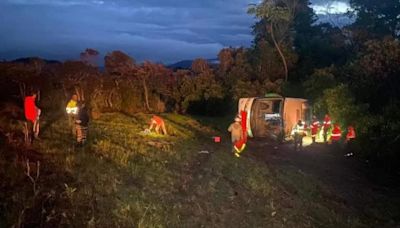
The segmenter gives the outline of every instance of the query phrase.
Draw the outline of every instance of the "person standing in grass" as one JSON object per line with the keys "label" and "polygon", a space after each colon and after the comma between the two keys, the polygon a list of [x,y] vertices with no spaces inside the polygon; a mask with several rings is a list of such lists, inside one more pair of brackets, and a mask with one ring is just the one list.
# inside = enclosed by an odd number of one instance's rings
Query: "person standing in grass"
{"label": "person standing in grass", "polygon": [[231,140],[233,145],[232,148],[232,152],[238,157],[240,156],[240,152],[245,148],[242,147],[246,145],[242,143],[240,143],[243,139],[243,131],[241,123],[241,119],[240,116],[238,116],[234,119],[234,123],[233,123],[229,126],[228,130],[231,134]]}
{"label": "person standing in grass", "polygon": [[305,135],[305,125],[304,125],[302,120],[298,120],[298,122],[294,127],[292,131],[292,134],[294,138],[294,147],[295,151],[300,150],[302,150],[303,146],[303,138]]}
{"label": "person standing in grass", "polygon": [[353,156],[354,154],[354,141],[356,137],[356,133],[354,127],[351,125],[349,125],[347,129],[346,140],[347,146],[346,151],[347,149],[347,153],[344,155],[347,157]]}
{"label": "person standing in grass", "polygon": [[78,145],[82,145],[86,142],[88,130],[89,116],[85,103],[81,103],[79,106],[79,110],[75,120],[76,139],[78,144]]}
{"label": "person standing in grass", "polygon": [[342,133],[342,132],[340,128],[339,124],[335,123],[333,126],[333,128],[331,136],[331,140],[334,147],[334,149],[338,149],[339,147],[339,143],[341,139]]}
{"label": "person standing in grass", "polygon": [[35,92],[31,93],[31,96],[26,96],[24,100],[24,107],[25,115],[27,122],[26,129],[27,127],[26,138],[27,143],[31,143],[33,139],[33,138],[38,139],[39,131],[40,127],[39,122],[39,118],[41,111],[35,104],[36,100],[37,94],[38,93]]}
{"label": "person standing in grass", "polygon": [[76,117],[78,113],[78,97],[75,93],[71,98],[66,107],[66,112],[68,116],[68,120],[69,126],[72,130],[72,134],[75,136],[76,131],[75,130],[74,124],[76,119]]}

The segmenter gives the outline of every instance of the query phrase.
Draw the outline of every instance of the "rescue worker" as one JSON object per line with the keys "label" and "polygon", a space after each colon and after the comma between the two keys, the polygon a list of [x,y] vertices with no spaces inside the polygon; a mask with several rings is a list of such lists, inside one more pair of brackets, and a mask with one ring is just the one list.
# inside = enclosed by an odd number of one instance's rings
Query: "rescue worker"
{"label": "rescue worker", "polygon": [[245,145],[244,141],[242,125],[241,124],[241,120],[240,116],[238,116],[234,119],[234,123],[233,123],[229,126],[228,131],[229,132],[231,133],[231,141],[233,145],[232,146],[232,151],[236,157],[240,157],[240,153],[244,150]]}
{"label": "rescue worker", "polygon": [[301,150],[302,150],[303,144],[303,138],[305,135],[305,126],[303,122],[304,121],[299,120],[297,124],[294,127],[292,131],[292,134],[294,138],[294,148],[296,152],[298,148]]}
{"label": "rescue worker", "polygon": [[151,118],[150,123],[149,130],[151,131],[153,128],[154,127],[157,134],[160,134],[160,127],[162,131],[162,134],[167,135],[167,131],[166,129],[164,120],[160,117],[155,115]]}
{"label": "rescue worker", "polygon": [[72,130],[72,133],[75,137],[75,133],[76,133],[74,124],[75,124],[76,117],[78,113],[78,97],[75,93],[71,98],[66,107],[66,112],[68,116],[68,120],[69,126]]}
{"label": "rescue worker", "polygon": [[335,123],[333,128],[331,136],[332,144],[337,145],[338,145],[338,144],[341,139],[342,132],[340,128],[339,124]]}
{"label": "rescue worker", "polygon": [[316,141],[316,137],[319,131],[320,125],[319,119],[318,121],[316,117],[317,116],[313,116],[312,121],[310,127],[311,131],[312,143],[315,143]]}
{"label": "rescue worker", "polygon": [[88,129],[89,117],[89,116],[85,103],[81,103],[79,106],[78,114],[77,114],[75,122],[76,135],[76,139],[79,146],[82,146],[86,142]]}
{"label": "rescue worker", "polygon": [[323,125],[323,135],[324,141],[326,144],[327,140],[328,132],[330,130],[331,126],[331,119],[329,115],[327,113],[324,118]]}
{"label": "rescue worker", "polygon": [[39,117],[41,113],[41,110],[35,105],[37,94],[38,93],[34,92],[30,96],[26,96],[24,100],[24,105],[25,117],[27,121],[26,126],[26,138],[25,136],[26,143],[30,143],[32,142],[34,138],[38,140],[39,130],[40,130]]}
{"label": "rescue worker", "polygon": [[349,125],[347,129],[346,139],[347,147],[347,154],[344,155],[347,157],[349,157],[354,155],[353,151],[353,147],[354,141],[356,137],[356,135],[354,127],[351,125]]}

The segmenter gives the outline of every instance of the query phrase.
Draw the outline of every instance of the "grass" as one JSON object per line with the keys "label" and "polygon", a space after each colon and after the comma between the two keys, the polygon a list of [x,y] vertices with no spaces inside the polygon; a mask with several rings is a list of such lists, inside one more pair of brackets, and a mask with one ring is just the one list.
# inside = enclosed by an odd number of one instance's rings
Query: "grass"
{"label": "grass", "polygon": [[[229,138],[224,134],[224,127],[215,128],[224,121],[214,121],[171,114],[164,115],[170,136],[141,135],[151,116],[140,113],[132,117],[119,114],[104,114],[100,119],[91,123],[88,144],[82,148],[75,147],[64,117],[50,124],[43,133],[41,141],[37,142],[29,153],[19,158],[23,161],[37,153],[41,164],[37,185],[39,189],[37,195],[32,194],[32,184],[24,173],[25,167],[15,154],[25,154],[20,149],[7,146],[2,147],[0,155],[0,189],[0,227],[8,227],[19,223],[26,226],[123,227],[369,227],[358,218],[349,216],[345,205],[326,198],[327,190],[323,189],[318,181],[295,170],[274,170],[262,163],[248,158],[234,158],[230,152]],[[223,135],[223,142],[219,144],[214,143],[211,137],[216,135]]]}

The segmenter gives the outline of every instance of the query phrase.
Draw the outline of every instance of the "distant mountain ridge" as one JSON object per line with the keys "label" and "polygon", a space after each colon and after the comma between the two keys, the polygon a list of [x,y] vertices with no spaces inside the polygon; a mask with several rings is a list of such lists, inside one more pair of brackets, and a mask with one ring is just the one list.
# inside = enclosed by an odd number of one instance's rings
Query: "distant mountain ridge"
{"label": "distant mountain ridge", "polygon": [[[168,68],[173,69],[190,69],[194,60],[183,60],[169,65],[167,65]],[[219,64],[219,60],[216,58],[212,59],[206,59],[210,66],[215,66]]]}
{"label": "distant mountain ridge", "polygon": [[33,60],[38,60],[43,61],[47,64],[55,64],[62,63],[61,61],[55,60],[49,60],[38,57],[23,57],[25,58],[20,58],[12,60],[9,62],[22,63],[28,63]]}

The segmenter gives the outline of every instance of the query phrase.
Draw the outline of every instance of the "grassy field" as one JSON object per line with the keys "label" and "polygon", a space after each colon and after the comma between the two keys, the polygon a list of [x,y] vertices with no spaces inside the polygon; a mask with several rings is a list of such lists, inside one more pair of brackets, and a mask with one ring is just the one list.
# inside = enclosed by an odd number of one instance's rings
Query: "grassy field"
{"label": "grassy field", "polygon": [[[281,170],[268,167],[265,163],[244,157],[237,159],[230,152],[229,138],[222,124],[228,120],[212,121],[205,119],[196,119],[172,114],[164,115],[170,136],[145,135],[141,133],[146,126],[150,116],[143,114],[128,116],[120,114],[103,114],[100,119],[91,123],[88,144],[82,148],[75,146],[65,117],[44,124],[42,139],[34,143],[33,148],[25,149],[18,147],[7,146],[3,138],[0,156],[0,227],[18,226],[33,227],[176,227],[369,227],[358,218],[348,212],[346,207],[324,196],[328,193],[321,188],[317,180],[290,169]],[[218,135],[222,135],[222,143],[214,143],[212,137]],[[218,128],[206,127],[211,126],[222,126]]]}

